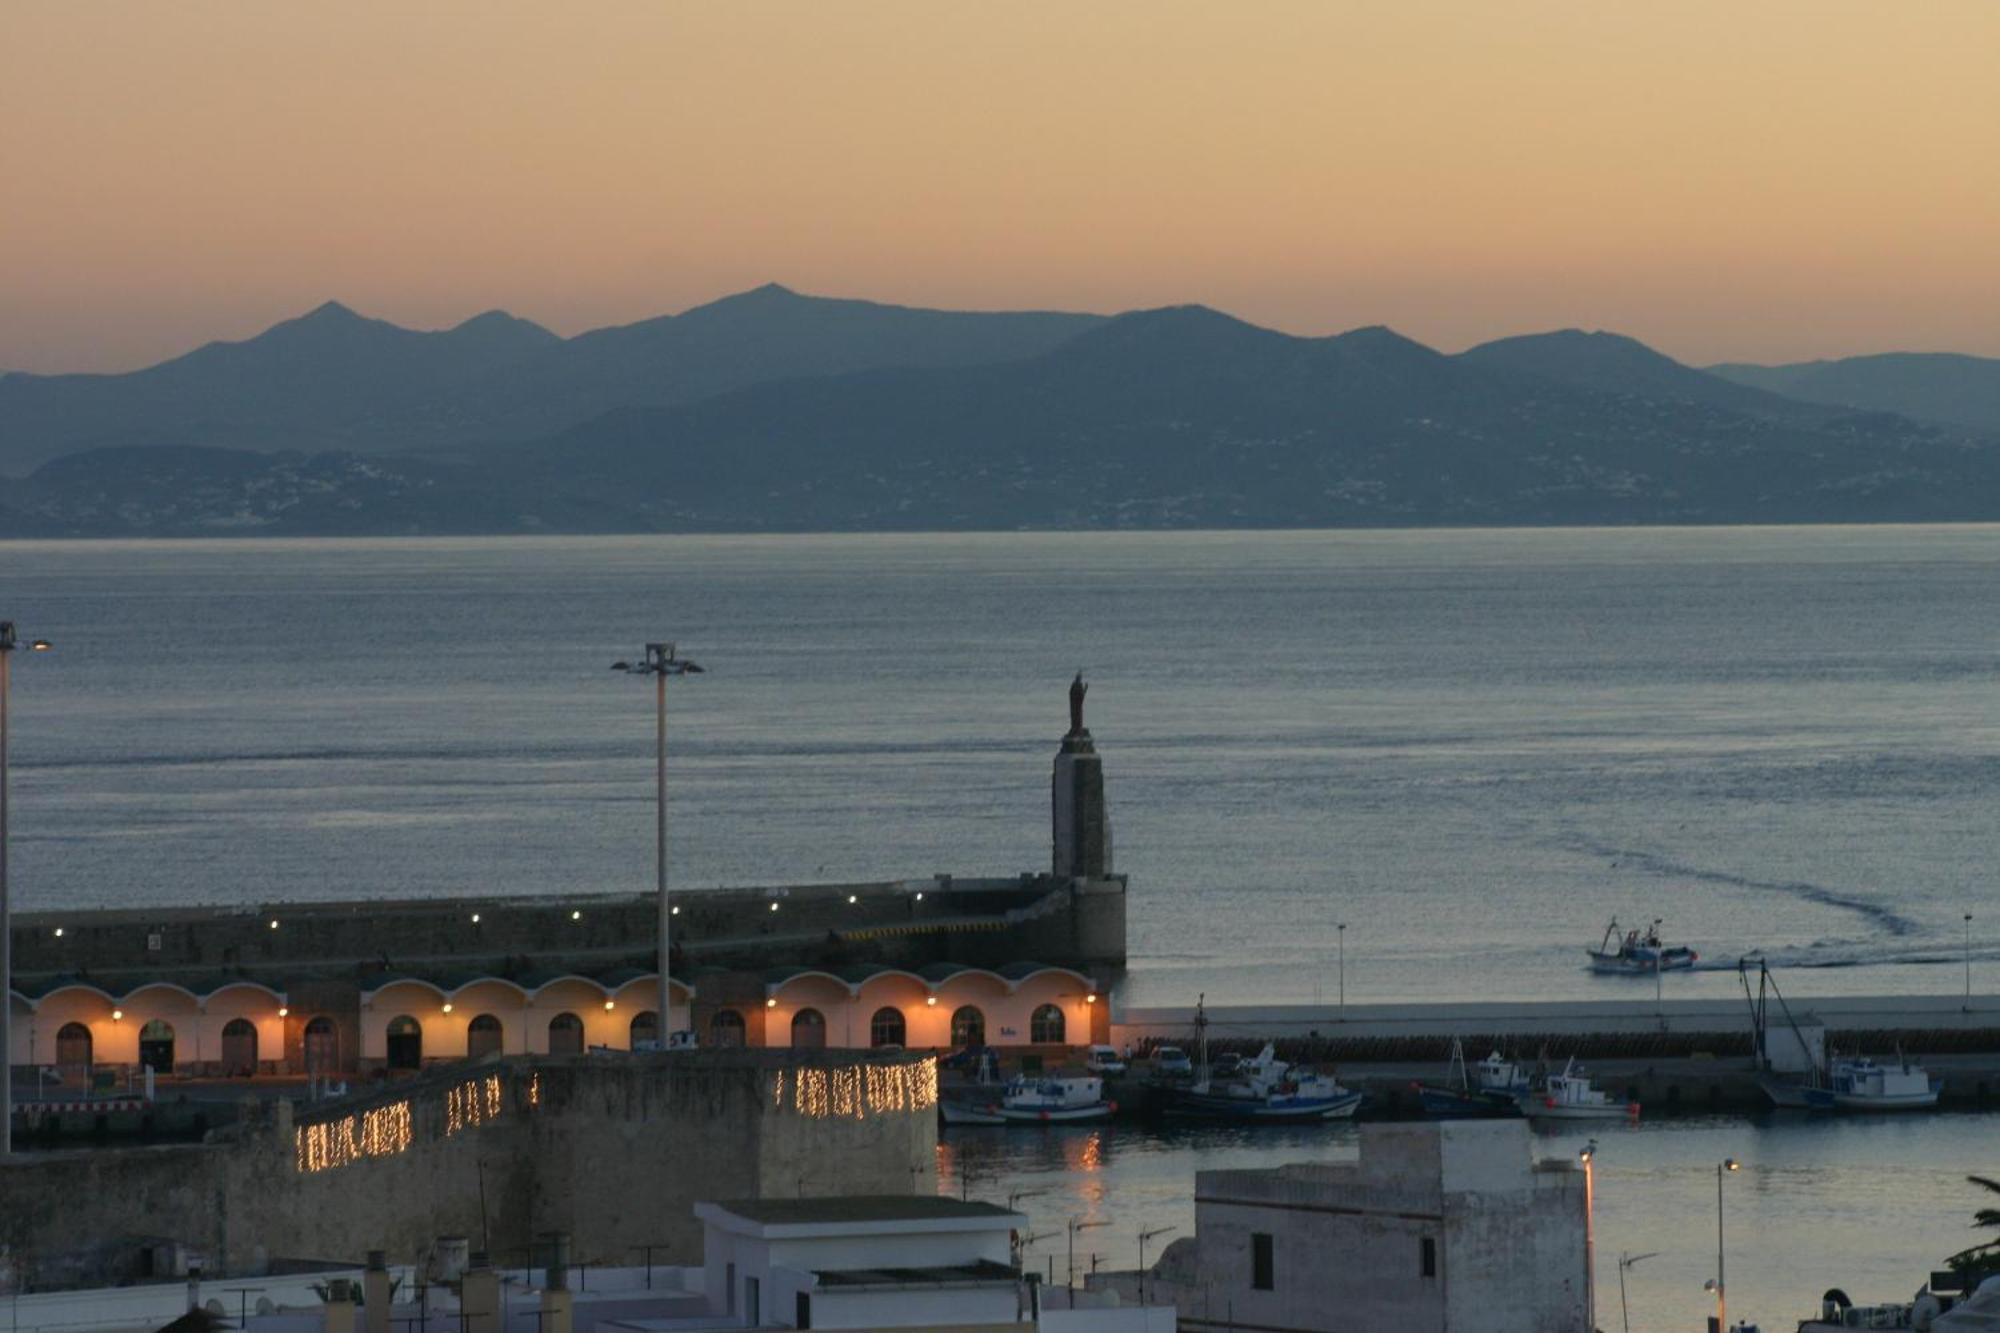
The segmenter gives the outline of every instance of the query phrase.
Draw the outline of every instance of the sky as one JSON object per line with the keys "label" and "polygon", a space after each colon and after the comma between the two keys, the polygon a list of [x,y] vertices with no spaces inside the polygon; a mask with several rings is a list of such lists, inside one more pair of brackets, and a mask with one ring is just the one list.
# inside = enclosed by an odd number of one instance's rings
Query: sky
{"label": "sky", "polygon": [[771,280],[811,293],[957,308],[1118,310],[1199,301],[1298,334],[1384,323],[1448,351],[1497,336],[1564,326],[1617,329],[1688,361],[1800,359],[1894,349],[2000,353],[2000,11],[1994,0],[1672,0],[1316,0],[698,3],[95,3],[79,0],[0,11],[0,370],[120,370],[148,364],[213,338],[241,338],[330,298],[412,327],[441,327],[498,306],[565,333],[665,313]]}

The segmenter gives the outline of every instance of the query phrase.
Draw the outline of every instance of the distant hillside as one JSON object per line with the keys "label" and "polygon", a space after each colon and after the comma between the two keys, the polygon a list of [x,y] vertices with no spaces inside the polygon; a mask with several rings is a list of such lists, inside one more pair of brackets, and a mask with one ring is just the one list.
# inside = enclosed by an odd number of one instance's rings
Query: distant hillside
{"label": "distant hillside", "polygon": [[1567,329],[1547,333],[1512,337],[1482,344],[1459,354],[1462,360],[1483,366],[1538,376],[1570,387],[1665,401],[1697,402],[1747,413],[1796,417],[1825,415],[1811,407],[1762,387],[1737,382],[1684,365],[1631,338],[1611,333]]}
{"label": "distant hillside", "polygon": [[1910,417],[2000,432],[2000,360],[1942,353],[1890,353],[1835,360],[1768,366],[1730,363],[1709,368],[1718,377],[1807,401],[1898,413]]}
{"label": "distant hillside", "polygon": [[[667,406],[622,406],[534,439],[438,445],[422,455],[361,455],[349,450],[242,451],[198,446],[115,447],[67,455],[0,487],[0,532],[102,535],[1268,527],[2000,520],[2000,438],[1883,413],[1805,404],[1693,370],[1623,337],[1569,333],[1510,340],[1448,357],[1381,327],[1321,338],[1289,337],[1198,306],[1132,312],[1054,337],[1064,317],[951,317],[759,291],[678,318],[695,324],[643,339],[689,339],[678,386],[727,379],[730,366],[832,358],[830,330],[880,329],[880,340],[847,353],[865,359],[889,354],[921,326],[969,364],[913,364],[761,381]],[[1053,343],[1036,355],[992,358],[1037,337]]]}
{"label": "distant hillside", "polygon": [[1037,355],[1099,320],[1092,315],[946,312],[807,297],[769,286],[675,315],[563,339],[533,324],[495,311],[443,332],[418,332],[364,317],[331,302],[241,343],[212,343],[182,357],[127,375],[0,376],[0,472],[19,472],[61,455],[88,448],[175,445],[316,451],[395,452],[546,434],[622,406],[674,404],[767,380],[889,366],[959,365]]}

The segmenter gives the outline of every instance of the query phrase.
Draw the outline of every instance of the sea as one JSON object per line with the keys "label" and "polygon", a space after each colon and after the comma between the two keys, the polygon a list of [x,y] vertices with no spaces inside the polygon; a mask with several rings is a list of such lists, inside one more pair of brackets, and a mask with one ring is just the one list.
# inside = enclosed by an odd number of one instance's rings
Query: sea
{"label": "sea", "polygon": [[[1090,683],[1085,717],[1104,759],[1118,870],[1129,875],[1130,970],[1119,1004],[1352,1002],[1592,997],[1629,985],[1581,966],[1613,916],[1698,948],[1702,967],[1664,980],[1669,996],[1736,995],[1736,959],[1759,951],[1791,996],[1999,991],[2000,526],[1854,527],[0,543],[0,613],[55,647],[14,658],[12,868],[19,909],[644,891],[653,877],[651,687],[609,667],[661,639],[707,669],[669,686],[671,873],[678,888],[1013,874],[1049,863],[1048,773],[1077,671]],[[1742,1157],[1743,1245],[1767,1258],[1768,1304],[1755,1304],[1757,1258],[1729,1265],[1733,1312],[1800,1318],[1824,1286],[1922,1274],[1947,1238],[1969,1244],[1967,1172],[2000,1173],[2000,1120],[1944,1115],[1878,1124],[1669,1120],[1622,1132],[1602,1156],[1599,1324],[1614,1251],[1663,1253],[1627,1270],[1633,1328],[1688,1327],[1701,1317],[1707,1158]],[[970,1142],[955,1156],[998,1183],[1053,1177],[1058,1205],[1183,1226],[1193,1168],[1342,1150],[1340,1137],[1133,1135],[1123,1129]]]}

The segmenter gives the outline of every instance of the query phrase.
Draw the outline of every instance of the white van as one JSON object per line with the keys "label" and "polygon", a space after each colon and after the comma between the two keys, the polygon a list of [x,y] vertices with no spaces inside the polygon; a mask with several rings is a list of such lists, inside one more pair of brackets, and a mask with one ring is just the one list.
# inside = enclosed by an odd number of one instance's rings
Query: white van
{"label": "white van", "polygon": [[1084,1060],[1085,1067],[1091,1072],[1100,1076],[1124,1074],[1128,1066],[1119,1053],[1113,1046],[1097,1044],[1087,1048]]}

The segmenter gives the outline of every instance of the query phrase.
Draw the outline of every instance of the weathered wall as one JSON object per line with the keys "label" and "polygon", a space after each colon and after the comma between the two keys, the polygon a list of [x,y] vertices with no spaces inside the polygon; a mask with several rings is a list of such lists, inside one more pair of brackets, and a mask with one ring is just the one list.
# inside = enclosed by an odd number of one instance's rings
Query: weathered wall
{"label": "weathered wall", "polygon": [[[836,1055],[804,1063],[782,1053],[705,1052],[649,1056],[514,1059],[443,1071],[291,1125],[288,1110],[245,1130],[239,1142],[17,1158],[1,1168],[0,1242],[35,1285],[111,1280],[136,1271],[142,1241],[173,1239],[208,1258],[211,1273],[256,1274],[276,1258],[356,1259],[384,1247],[396,1262],[417,1262],[438,1234],[466,1234],[503,1257],[524,1250],[540,1232],[568,1231],[579,1262],[628,1263],[641,1245],[664,1245],[655,1260],[690,1264],[700,1258],[694,1202],[764,1194],[892,1193],[933,1189],[936,1067],[927,1059]],[[325,1164],[311,1145],[344,1142],[339,1122],[373,1112],[377,1132],[362,1145],[374,1152],[343,1164]],[[853,1096],[809,1096],[837,1085]]]}

